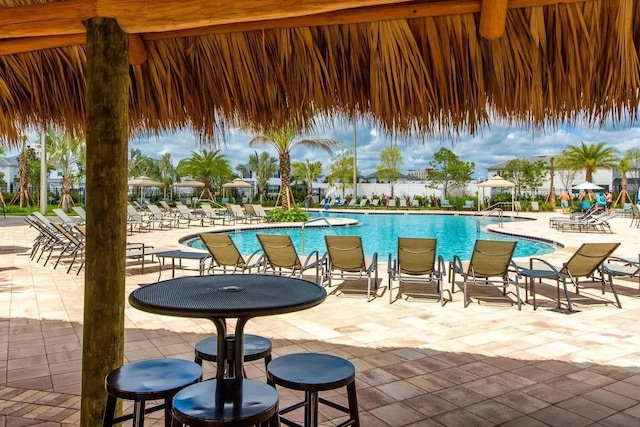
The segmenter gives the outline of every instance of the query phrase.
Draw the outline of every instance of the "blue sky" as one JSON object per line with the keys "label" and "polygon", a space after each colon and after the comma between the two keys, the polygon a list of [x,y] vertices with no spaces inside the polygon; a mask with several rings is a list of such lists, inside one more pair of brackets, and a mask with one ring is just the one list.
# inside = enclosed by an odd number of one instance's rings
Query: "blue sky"
{"label": "blue sky", "polygon": [[[611,125],[600,128],[593,128],[582,126],[567,126],[535,132],[495,122],[490,126],[482,129],[474,136],[462,135],[456,139],[431,139],[395,140],[384,134],[373,126],[359,124],[357,128],[357,153],[358,167],[363,175],[373,172],[379,161],[379,153],[386,145],[395,144],[401,151],[403,156],[402,171],[428,168],[434,152],[438,151],[443,146],[455,152],[462,160],[475,162],[476,168],[474,178],[487,176],[487,167],[515,157],[524,157],[535,155],[557,154],[568,145],[579,145],[581,141],[590,144],[604,141],[618,149],[622,154],[631,147],[640,147],[640,124],[620,124],[616,126]],[[151,157],[157,157],[164,153],[171,153],[175,163],[200,147],[193,134],[187,131],[176,132],[155,138],[139,138],[130,142],[130,148],[138,148]],[[275,150],[270,147],[249,147],[248,143],[253,135],[233,131],[227,141],[219,146],[223,153],[228,157],[233,168],[240,163],[246,163],[250,154],[257,150],[267,150],[277,158]],[[353,127],[349,125],[345,126],[337,124],[333,128],[318,132],[308,137],[315,138],[330,138],[338,140],[347,148],[352,149],[354,136]],[[292,161],[308,159],[312,161],[320,160],[323,164],[323,172],[329,173],[330,157],[322,151],[297,148],[291,152]]]}
{"label": "blue sky", "polygon": [[[402,171],[428,168],[434,152],[444,146],[452,150],[464,161],[474,161],[476,166],[474,178],[487,176],[487,167],[515,157],[521,158],[533,155],[557,154],[568,145],[579,145],[581,141],[590,144],[604,141],[618,149],[622,154],[631,147],[640,147],[640,124],[628,124],[609,125],[599,128],[580,126],[563,126],[536,132],[494,121],[490,126],[480,129],[475,136],[461,135],[456,139],[430,139],[394,140],[371,125],[357,124],[357,156],[359,170],[365,175],[374,171],[379,161],[379,153],[386,145],[395,144],[403,154]],[[158,137],[135,138],[130,141],[130,149],[138,148],[148,156],[156,158],[165,153],[171,153],[175,166],[183,158],[200,149],[199,142],[192,132],[187,130],[173,133],[166,133]],[[247,162],[249,155],[255,151],[267,150],[277,158],[276,152],[270,147],[248,147],[252,135],[232,130],[226,142],[221,143],[218,148],[227,156],[234,170],[237,164]],[[347,148],[353,148],[353,126],[337,123],[330,127],[325,126],[309,138],[330,138],[338,140]],[[292,160],[320,160],[323,164],[323,173],[329,173],[330,157],[322,151],[299,148],[290,153]],[[37,137],[34,133],[28,140],[37,146]]]}

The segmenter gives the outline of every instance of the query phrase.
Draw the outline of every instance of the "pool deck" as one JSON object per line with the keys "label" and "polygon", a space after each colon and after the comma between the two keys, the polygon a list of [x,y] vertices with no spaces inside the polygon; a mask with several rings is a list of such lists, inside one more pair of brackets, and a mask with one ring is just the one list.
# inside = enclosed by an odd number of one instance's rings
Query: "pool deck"
{"label": "pool deck", "polygon": [[[390,305],[386,287],[386,252],[380,250],[381,285],[377,298],[367,304],[365,295],[347,296],[335,292],[341,285],[328,288],[329,295],[323,304],[302,312],[252,319],[245,330],[272,339],[274,356],[303,351],[324,352],[348,358],[356,367],[361,426],[618,426],[640,426],[640,293],[638,280],[615,279],[623,308],[613,305],[611,292],[602,295],[597,288],[580,291],[584,298],[576,302],[573,313],[554,309],[555,282],[537,286],[541,305],[535,312],[529,303],[519,311],[509,304],[475,303],[464,309],[460,291],[443,307],[429,300],[398,300]],[[70,272],[30,260],[28,254],[36,233],[20,218],[0,219],[0,427],[37,426],[79,426],[84,273]],[[193,358],[193,344],[215,331],[210,321],[153,315],[127,306],[125,312],[125,361],[162,357]],[[640,228],[629,228],[630,218],[614,218],[611,223],[614,234],[561,232],[548,228],[549,213],[519,213],[534,221],[506,222],[499,231],[553,240],[565,247],[542,257],[557,265],[568,258],[584,242],[621,242],[615,255],[636,258],[640,252]],[[223,228],[219,226],[136,233],[128,241],[149,243],[167,249],[185,248],[178,241],[186,235]],[[143,283],[155,282],[158,276],[158,268],[146,263],[144,275],[136,263],[127,268],[126,295]],[[332,426],[343,419],[335,410],[321,406],[321,426]],[[264,366],[256,362],[247,366],[248,377],[264,381]],[[293,401],[295,394],[279,388],[281,407]],[[149,414],[147,425],[164,425],[160,414]],[[330,392],[338,401],[347,401],[344,392]],[[213,375],[214,365],[205,364],[206,377]],[[176,274],[198,274],[190,270],[176,270]]]}

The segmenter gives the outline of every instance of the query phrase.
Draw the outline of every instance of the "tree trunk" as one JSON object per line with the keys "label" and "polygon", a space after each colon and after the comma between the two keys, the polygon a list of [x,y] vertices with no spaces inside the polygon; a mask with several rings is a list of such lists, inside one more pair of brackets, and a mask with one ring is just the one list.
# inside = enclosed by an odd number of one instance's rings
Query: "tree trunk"
{"label": "tree trunk", "polygon": [[291,191],[290,190],[290,157],[288,152],[284,152],[279,155],[280,164],[281,180],[281,187],[280,192],[282,200],[282,210],[290,210],[291,203],[290,198]]}
{"label": "tree trunk", "polygon": [[62,197],[60,203],[61,208],[64,212],[69,213],[71,209],[72,199],[70,193],[71,181],[69,175],[64,175],[62,179]]}
{"label": "tree trunk", "polygon": [[123,364],[124,348],[125,253],[126,237],[128,110],[128,36],[120,29],[115,19],[105,18],[92,18],[87,23],[87,91],[86,95],[87,115],[86,123],[87,177],[87,223],[82,372],[81,425],[85,427],[100,426],[105,402],[104,379],[107,373]]}
{"label": "tree trunk", "polygon": [[554,178],[555,174],[554,165],[554,159],[552,156],[550,159],[550,187],[549,202],[551,206],[555,209],[556,205],[555,189],[554,184]]}
{"label": "tree trunk", "polygon": [[28,166],[27,157],[27,150],[23,146],[23,150],[20,156],[19,161],[19,199],[20,207],[29,207],[28,180],[28,175],[27,170]]}

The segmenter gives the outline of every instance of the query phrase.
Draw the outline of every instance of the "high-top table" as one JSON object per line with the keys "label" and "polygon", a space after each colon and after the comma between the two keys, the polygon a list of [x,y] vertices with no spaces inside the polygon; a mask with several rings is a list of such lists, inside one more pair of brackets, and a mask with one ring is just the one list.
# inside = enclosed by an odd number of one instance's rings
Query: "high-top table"
{"label": "high-top table", "polygon": [[[141,310],[164,315],[210,319],[215,324],[217,331],[218,355],[217,378],[224,378],[228,358],[231,366],[235,366],[234,372],[226,372],[229,377],[242,376],[243,358],[243,337],[245,323],[251,318],[293,312],[313,307],[323,302],[326,297],[326,290],[315,283],[299,279],[277,276],[240,274],[236,275],[216,275],[183,277],[154,283],[137,289],[129,295],[129,301],[132,306]],[[228,335],[226,320],[232,318],[237,319],[234,335]]]}
{"label": "high-top table", "polygon": [[[277,418],[278,393],[269,385],[255,381],[243,379],[243,337],[245,324],[253,317],[273,315],[298,311],[318,305],[326,298],[326,290],[315,283],[303,280],[278,276],[239,274],[235,275],[215,275],[177,278],[159,282],[136,289],[129,297],[130,305],[141,310],[164,315],[210,319],[215,324],[217,331],[218,359],[215,379],[187,387],[177,394],[173,403],[175,419],[187,424],[207,425],[207,420],[224,421],[234,420],[253,421],[248,424],[256,424],[272,417]],[[235,333],[231,335],[227,333],[227,319],[237,319]]]}

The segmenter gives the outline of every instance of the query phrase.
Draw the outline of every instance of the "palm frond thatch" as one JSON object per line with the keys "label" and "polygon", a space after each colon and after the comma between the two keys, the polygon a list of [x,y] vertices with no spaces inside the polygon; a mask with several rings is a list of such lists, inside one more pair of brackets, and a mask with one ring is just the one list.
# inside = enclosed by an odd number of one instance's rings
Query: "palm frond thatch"
{"label": "palm frond thatch", "polygon": [[[148,53],[148,61],[130,67],[130,117],[132,134],[151,133],[191,126],[202,139],[213,140],[238,123],[252,123],[264,127],[278,127],[293,121],[304,128],[315,116],[369,116],[388,132],[401,136],[414,132],[428,135],[440,132],[474,132],[488,121],[489,111],[517,125],[541,126],[545,123],[573,122],[584,117],[591,124],[600,124],[610,116],[619,121],[637,115],[640,92],[640,5],[632,0],[603,0],[508,9],[505,35],[497,40],[485,40],[478,35],[479,13],[361,23],[273,29],[170,38],[141,33]],[[23,128],[35,126],[59,126],[79,133],[85,126],[85,48],[81,45],[0,56],[0,138],[15,142]],[[14,1],[0,0],[0,7],[16,6]],[[24,0],[18,4],[32,4],[37,0]]]}

